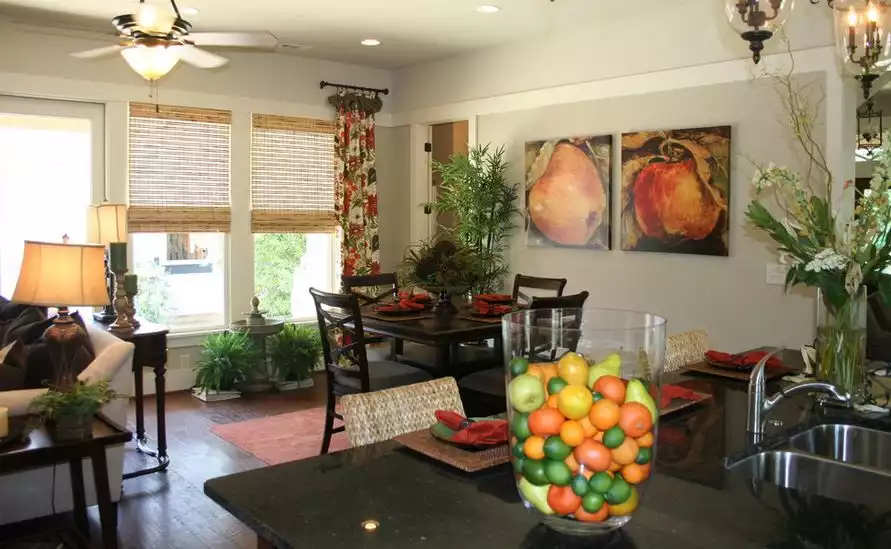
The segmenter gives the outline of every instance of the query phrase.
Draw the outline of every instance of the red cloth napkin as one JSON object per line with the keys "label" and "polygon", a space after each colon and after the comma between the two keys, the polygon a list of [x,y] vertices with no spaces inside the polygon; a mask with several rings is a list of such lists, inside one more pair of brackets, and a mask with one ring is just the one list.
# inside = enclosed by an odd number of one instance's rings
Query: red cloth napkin
{"label": "red cloth napkin", "polygon": [[677,399],[692,401],[700,399],[695,391],[679,385],[664,385],[661,391],[660,404],[660,408],[663,409],[669,406],[672,400]]}
{"label": "red cloth napkin", "polygon": [[441,410],[435,412],[436,418],[446,426],[454,431],[452,441],[461,444],[477,446],[489,446],[508,441],[508,426],[506,420],[472,421],[454,412]]}
{"label": "red cloth napkin", "polygon": [[[745,353],[733,355],[717,351],[711,350],[705,353],[706,358],[711,361],[739,367],[748,366],[754,367],[768,353],[764,351],[752,351]],[[782,367],[782,361],[774,355],[767,360],[766,367],[771,368],[775,368]]]}

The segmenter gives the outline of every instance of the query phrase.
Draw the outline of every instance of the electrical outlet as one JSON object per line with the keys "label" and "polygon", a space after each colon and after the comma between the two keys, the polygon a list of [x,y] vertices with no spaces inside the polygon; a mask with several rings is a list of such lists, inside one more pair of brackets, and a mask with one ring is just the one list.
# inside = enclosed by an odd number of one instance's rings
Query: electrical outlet
{"label": "electrical outlet", "polygon": [[784,265],[776,263],[771,263],[766,265],[766,278],[765,280],[768,285],[778,285],[782,286],[785,285],[788,268]]}
{"label": "electrical outlet", "polygon": [[182,369],[186,369],[186,370],[190,368],[190,356],[187,354],[183,354],[180,358],[180,368]]}

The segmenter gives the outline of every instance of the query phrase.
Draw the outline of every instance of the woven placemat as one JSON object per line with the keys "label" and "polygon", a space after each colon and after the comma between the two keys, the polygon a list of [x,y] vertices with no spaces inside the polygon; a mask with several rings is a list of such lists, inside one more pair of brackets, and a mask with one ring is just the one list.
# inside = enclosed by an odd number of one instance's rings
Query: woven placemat
{"label": "woven placemat", "polygon": [[500,324],[502,320],[502,316],[492,317],[475,316],[468,314],[460,314],[459,318],[465,319],[477,322],[493,324]]}
{"label": "woven placemat", "polygon": [[434,315],[426,314],[388,315],[371,311],[363,312],[363,316],[389,322],[401,322],[414,321],[422,319],[432,318]]}
{"label": "woven placemat", "polygon": [[490,448],[476,451],[466,450],[457,446],[444,442],[434,437],[428,429],[424,429],[394,438],[398,442],[415,451],[464,471],[473,472],[508,463],[510,459],[509,445],[505,444]]}

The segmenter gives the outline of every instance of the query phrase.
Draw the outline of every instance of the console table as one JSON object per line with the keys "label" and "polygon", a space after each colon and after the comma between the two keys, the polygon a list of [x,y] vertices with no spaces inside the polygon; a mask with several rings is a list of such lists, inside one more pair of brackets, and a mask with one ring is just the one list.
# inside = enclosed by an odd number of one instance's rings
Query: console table
{"label": "console table", "polygon": [[[140,319],[140,327],[130,332],[111,332],[118,338],[133,343],[135,347],[133,361],[136,426],[135,438],[138,451],[157,459],[157,466],[125,473],[122,478],[127,479],[166,470],[170,462],[167,451],[165,404],[165,378],[167,358],[167,335],[170,330],[166,327]],[[145,435],[144,414],[143,368],[150,368],[154,371],[155,381],[157,424],[157,436],[158,444],[156,449],[149,447]]]}

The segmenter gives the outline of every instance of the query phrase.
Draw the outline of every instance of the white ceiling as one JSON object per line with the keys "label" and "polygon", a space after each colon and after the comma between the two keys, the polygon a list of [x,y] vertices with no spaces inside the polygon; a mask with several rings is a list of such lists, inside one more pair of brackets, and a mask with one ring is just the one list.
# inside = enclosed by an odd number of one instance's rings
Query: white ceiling
{"label": "white ceiling", "polygon": [[[199,15],[183,17],[193,23],[193,31],[271,31],[282,41],[312,47],[307,51],[292,52],[302,56],[387,68],[394,68],[450,56],[467,51],[523,39],[532,35],[553,32],[570,25],[576,26],[608,17],[613,11],[634,9],[636,4],[659,5],[661,0],[476,0],[176,0],[180,8],[191,7],[200,10]],[[46,25],[81,29],[112,30],[108,22],[113,16],[134,11],[135,0],[0,0],[0,18],[34,24],[38,19]],[[477,13],[476,7],[482,4],[495,4],[502,8],[499,13],[490,15]],[[364,38],[375,38],[383,42],[379,47],[366,47],[358,44]],[[160,5],[168,5],[169,0],[145,0]]]}

